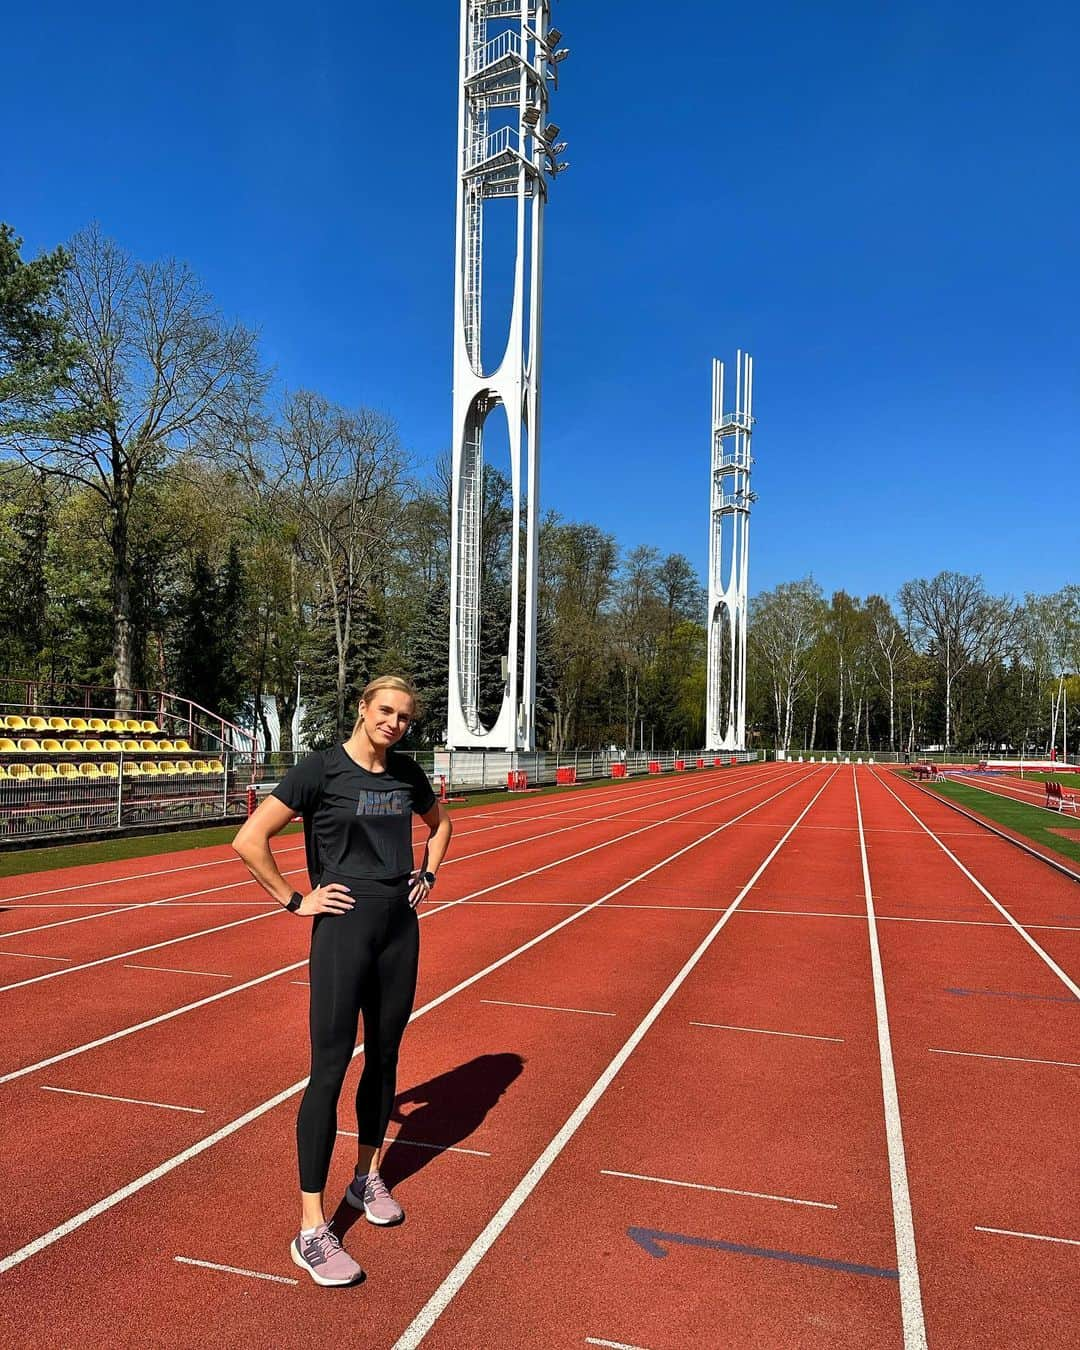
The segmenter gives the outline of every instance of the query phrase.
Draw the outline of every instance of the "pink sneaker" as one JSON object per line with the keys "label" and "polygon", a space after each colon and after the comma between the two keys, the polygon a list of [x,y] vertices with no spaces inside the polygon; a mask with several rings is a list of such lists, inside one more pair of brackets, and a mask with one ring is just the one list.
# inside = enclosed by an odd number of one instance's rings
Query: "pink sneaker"
{"label": "pink sneaker", "polygon": [[356,1173],[346,1191],[345,1199],[355,1209],[363,1209],[367,1220],[371,1223],[382,1226],[394,1225],[402,1222],[405,1216],[402,1208],[393,1198],[385,1183],[376,1170],[365,1175]]}
{"label": "pink sneaker", "polygon": [[306,1237],[302,1233],[291,1243],[290,1252],[294,1264],[306,1271],[318,1285],[333,1287],[352,1285],[364,1279],[364,1273],[360,1266],[349,1256],[328,1224],[324,1223],[316,1228],[312,1234]]}

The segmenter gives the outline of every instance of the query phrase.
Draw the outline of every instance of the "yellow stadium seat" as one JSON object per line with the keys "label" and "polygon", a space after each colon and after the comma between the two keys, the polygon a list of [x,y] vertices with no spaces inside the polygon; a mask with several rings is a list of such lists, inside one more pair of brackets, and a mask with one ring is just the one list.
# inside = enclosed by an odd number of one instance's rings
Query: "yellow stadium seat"
{"label": "yellow stadium seat", "polygon": [[74,739],[65,739],[63,742],[63,749],[67,752],[76,752],[83,749],[83,741]]}
{"label": "yellow stadium seat", "polygon": [[38,753],[40,749],[38,740],[30,738],[21,738],[17,744],[17,750],[22,753]]}
{"label": "yellow stadium seat", "polygon": [[118,765],[114,762],[108,761],[101,764],[99,768],[101,775],[105,777],[116,778],[119,776]]}
{"label": "yellow stadium seat", "polygon": [[27,727],[23,716],[11,714],[4,717],[3,721],[5,726],[10,730],[23,730]]}
{"label": "yellow stadium seat", "polygon": [[127,719],[124,723],[124,729],[129,732],[138,733],[142,731],[142,722],[136,719]]}
{"label": "yellow stadium seat", "polygon": [[120,743],[117,739],[107,738],[102,742],[102,750],[112,753],[117,752],[121,749]]}
{"label": "yellow stadium seat", "polygon": [[118,719],[112,718],[107,720],[107,729],[112,732],[122,732],[126,731],[126,725],[125,721]]}
{"label": "yellow stadium seat", "polygon": [[125,752],[138,752],[142,747],[139,742],[129,738],[122,740],[121,747]]}
{"label": "yellow stadium seat", "polygon": [[7,753],[15,752],[17,749],[16,742],[12,739],[8,737],[0,737],[0,752]]}
{"label": "yellow stadium seat", "polygon": [[66,778],[76,778],[80,776],[78,768],[74,763],[68,762],[61,762],[56,767],[56,771],[59,777]]}
{"label": "yellow stadium seat", "polygon": [[162,775],[174,775],[176,772],[176,765],[170,761],[159,761],[159,770]]}
{"label": "yellow stadium seat", "polygon": [[174,745],[172,741],[167,739],[163,739],[158,741],[156,749],[160,752],[174,752]]}
{"label": "yellow stadium seat", "polygon": [[142,770],[139,763],[132,761],[127,761],[123,767],[123,772],[126,777],[135,777],[142,776]]}
{"label": "yellow stadium seat", "polygon": [[211,759],[208,763],[209,770],[213,773],[224,773],[224,766],[221,760],[217,759]]}
{"label": "yellow stadium seat", "polygon": [[159,732],[159,728],[155,721],[149,720],[144,720],[141,724],[141,730],[146,733],[157,735]]}
{"label": "yellow stadium seat", "polygon": [[40,747],[43,752],[52,753],[61,752],[63,748],[60,742],[52,737],[41,740]]}
{"label": "yellow stadium seat", "polygon": [[191,762],[191,767],[194,772],[200,774],[208,774],[210,771],[209,767],[206,761],[202,760],[196,760]]}
{"label": "yellow stadium seat", "polygon": [[48,763],[37,763],[32,766],[32,773],[35,779],[42,779],[47,780],[57,777],[56,772],[52,765]]}
{"label": "yellow stadium seat", "polygon": [[97,765],[91,762],[84,762],[79,765],[79,772],[83,778],[92,779],[100,777],[101,773]]}
{"label": "yellow stadium seat", "polygon": [[29,766],[24,763],[22,764],[15,764],[8,766],[8,777],[15,779],[27,779],[31,777],[31,771]]}
{"label": "yellow stadium seat", "polygon": [[4,779],[9,776],[6,767],[0,763],[0,779]]}
{"label": "yellow stadium seat", "polygon": [[154,761],[143,761],[140,766],[145,776],[154,776],[159,775],[160,771],[158,763]]}
{"label": "yellow stadium seat", "polygon": [[191,763],[188,761],[177,761],[175,764],[175,770],[181,774],[188,775],[193,774],[193,769]]}
{"label": "yellow stadium seat", "polygon": [[87,720],[87,728],[91,731],[98,733],[107,730],[106,724],[103,719],[96,717],[92,717]]}
{"label": "yellow stadium seat", "polygon": [[188,752],[192,749],[190,745],[186,740],[180,739],[174,742],[174,750],[178,752]]}
{"label": "yellow stadium seat", "polygon": [[86,720],[78,717],[72,717],[68,719],[68,726],[71,731],[82,733],[87,730],[87,724]]}
{"label": "yellow stadium seat", "polygon": [[69,724],[66,718],[54,716],[47,719],[49,728],[55,731],[65,731],[69,729]]}
{"label": "yellow stadium seat", "polygon": [[45,719],[39,716],[31,716],[26,719],[27,728],[36,731],[48,730],[48,724]]}
{"label": "yellow stadium seat", "polygon": [[158,747],[157,742],[149,739],[144,739],[140,741],[140,748],[145,751],[157,751]]}
{"label": "yellow stadium seat", "polygon": [[83,750],[89,752],[100,752],[102,749],[102,742],[95,738],[88,738],[83,743]]}

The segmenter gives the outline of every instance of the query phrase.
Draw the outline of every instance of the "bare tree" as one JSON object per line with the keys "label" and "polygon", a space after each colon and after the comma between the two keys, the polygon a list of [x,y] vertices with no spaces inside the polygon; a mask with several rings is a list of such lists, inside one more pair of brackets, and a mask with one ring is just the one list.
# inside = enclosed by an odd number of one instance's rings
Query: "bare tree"
{"label": "bare tree", "polygon": [[889,714],[889,750],[896,750],[896,686],[899,667],[908,650],[908,645],[902,629],[887,600],[877,594],[867,597],[865,608],[872,633],[872,645],[871,666],[876,680],[883,691],[887,690]]}
{"label": "bare tree", "polygon": [[252,331],[222,319],[189,267],[173,258],[142,265],[92,226],[73,239],[63,289],[68,327],[78,354],[60,397],[64,414],[54,419],[55,434],[48,439],[17,439],[13,448],[23,460],[45,473],[92,490],[103,501],[111,563],[114,683],[118,708],[130,703],[132,662],[131,525],[135,500],[186,452],[213,452],[248,434],[266,387]]}
{"label": "bare tree", "polygon": [[385,415],[365,408],[349,412],[313,392],[301,390],[287,399],[277,437],[283,469],[275,491],[279,510],[295,524],[298,551],[318,568],[319,585],[333,628],[336,669],[335,723],[339,734],[344,727],[349,656],[363,599],[379,568],[385,565],[396,521],[397,494],[405,466],[395,425]]}
{"label": "bare tree", "polygon": [[907,582],[900,588],[899,601],[913,641],[917,647],[934,655],[943,672],[945,689],[945,745],[952,745],[954,718],[954,691],[960,676],[973,664],[986,662],[998,657],[1006,650],[1016,631],[1018,612],[1010,598],[989,596],[980,577],[948,572],[943,572],[931,579],[918,579]]}
{"label": "bare tree", "polygon": [[751,602],[748,632],[749,659],[759,662],[768,672],[772,690],[779,747],[786,752],[790,747],[795,705],[808,679],[811,652],[822,628],[824,613],[824,602],[819,586],[808,578],[801,581],[782,584],[772,591],[759,594]]}

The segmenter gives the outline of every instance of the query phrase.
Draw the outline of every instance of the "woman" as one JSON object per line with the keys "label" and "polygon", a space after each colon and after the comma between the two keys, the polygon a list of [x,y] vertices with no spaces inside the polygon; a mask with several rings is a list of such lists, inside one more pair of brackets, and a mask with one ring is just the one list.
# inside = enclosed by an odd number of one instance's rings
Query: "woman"
{"label": "woman", "polygon": [[[398,1048],[413,1005],[420,943],[416,910],[430,892],[449,845],[452,825],[424,773],[411,757],[393,752],[416,713],[415,691],[409,681],[384,675],[364,688],[353,733],[345,743],[311,754],[291,769],[240,830],[232,846],[264,889],[293,915],[313,918],[309,971],[310,995],[311,1076],[298,1113],[297,1132],[301,1193],[301,1229],[291,1246],[292,1260],[322,1286],[354,1284],[364,1276],[325,1220],[323,1195],[336,1133],[338,1095],[356,1046],[359,1015],[364,1021],[364,1066],[357,1090],[358,1160],[345,1199],[376,1225],[400,1223],[405,1215],[378,1174],[380,1155],[395,1095]],[[303,815],[308,872],[313,889],[306,895],[293,891],[276,866],[268,841],[298,812]],[[411,815],[419,814],[431,832],[419,868],[413,869]]]}

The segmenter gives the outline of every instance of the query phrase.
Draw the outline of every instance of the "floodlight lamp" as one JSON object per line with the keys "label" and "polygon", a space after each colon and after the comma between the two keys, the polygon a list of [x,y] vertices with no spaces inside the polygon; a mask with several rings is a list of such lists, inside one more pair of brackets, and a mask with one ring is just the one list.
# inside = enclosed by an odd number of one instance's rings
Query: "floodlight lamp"
{"label": "floodlight lamp", "polygon": [[555,48],[560,41],[563,35],[561,31],[557,27],[553,27],[548,30],[545,41],[550,48]]}
{"label": "floodlight lamp", "polygon": [[560,133],[561,129],[556,123],[548,123],[541,134],[542,139],[550,146],[556,140]]}
{"label": "floodlight lamp", "polygon": [[524,111],[522,115],[522,119],[526,126],[530,128],[535,128],[540,119],[540,111],[538,107],[528,106]]}
{"label": "floodlight lamp", "polygon": [[554,64],[558,64],[568,58],[571,53],[569,48],[562,48],[551,54],[550,61]]}
{"label": "floodlight lamp", "polygon": [[549,151],[552,155],[557,156],[565,152],[568,147],[568,142],[560,142],[549,147]]}

